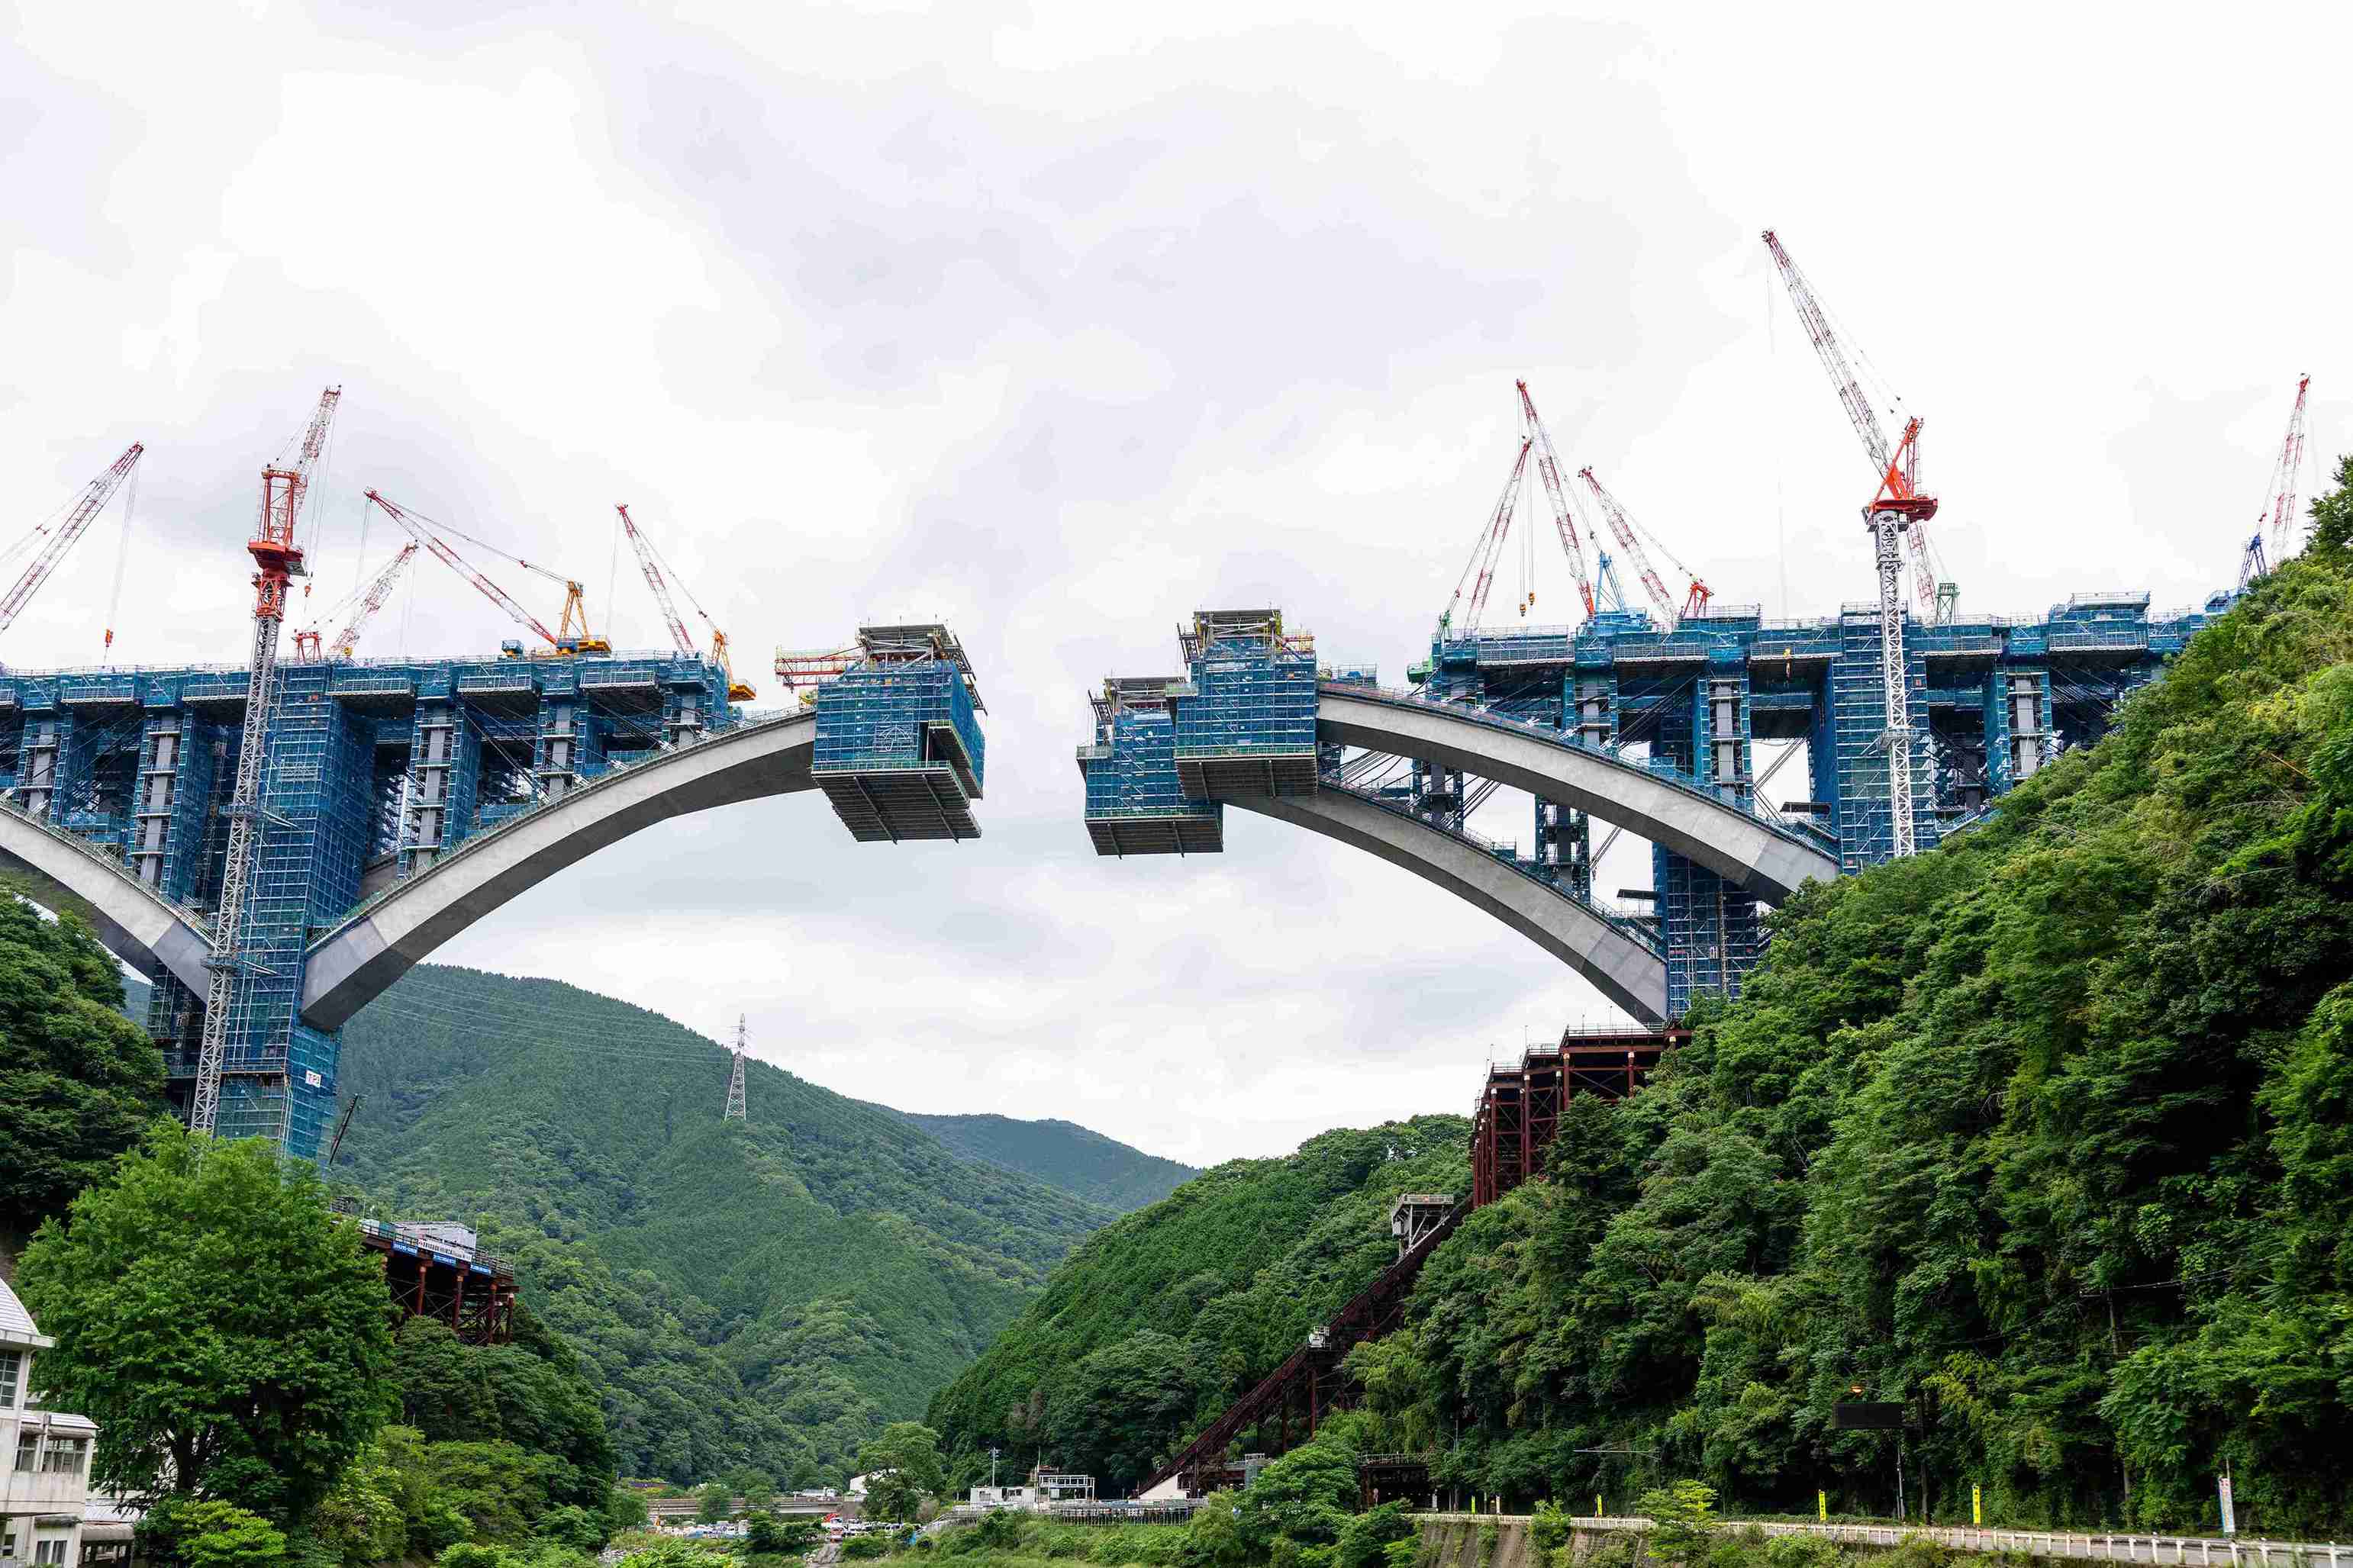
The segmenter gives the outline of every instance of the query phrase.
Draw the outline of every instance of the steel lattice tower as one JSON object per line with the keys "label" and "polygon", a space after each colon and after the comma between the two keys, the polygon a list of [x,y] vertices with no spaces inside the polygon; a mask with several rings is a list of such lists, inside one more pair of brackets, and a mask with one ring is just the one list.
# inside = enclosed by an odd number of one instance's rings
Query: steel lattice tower
{"label": "steel lattice tower", "polygon": [[733,1051],[733,1065],[723,1119],[747,1121],[744,1062],[746,1045],[746,1025],[744,1016],[739,1015],[737,1037]]}

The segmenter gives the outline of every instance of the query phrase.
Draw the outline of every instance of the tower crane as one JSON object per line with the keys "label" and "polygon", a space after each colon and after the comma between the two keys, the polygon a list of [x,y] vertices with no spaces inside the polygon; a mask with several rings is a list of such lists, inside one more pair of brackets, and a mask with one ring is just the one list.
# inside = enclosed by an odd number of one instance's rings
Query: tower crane
{"label": "tower crane", "polygon": [[[2267,505],[2273,555],[2284,561],[2293,549],[2296,502],[2306,442],[2306,414],[2310,376],[2300,377],[2287,430],[2268,490]],[[2259,518],[2257,538],[2261,536],[2262,523]]]}
{"label": "tower crane", "polygon": [[1688,584],[1683,598],[1679,603],[1660,578],[1644,550],[1635,524],[1614,496],[1600,484],[1589,465],[1578,472],[1596,500],[1622,549],[1630,555],[1646,592],[1661,615],[1662,625],[1670,628],[1684,619],[1704,615],[1713,591],[1653,535],[1650,536]]}
{"label": "tower crane", "polygon": [[[329,656],[346,660],[352,659],[360,635],[387,600],[395,585],[412,562],[417,551],[418,545],[413,539],[403,545],[391,561],[375,575],[342,628],[326,646]],[[311,639],[313,658],[319,653],[316,631],[306,634]]]}
{"label": "tower crane", "polygon": [[1917,490],[1917,462],[1922,420],[1910,417],[1893,447],[1812,288],[1771,229],[1762,237],[1880,481],[1882,498],[1896,502],[1909,541],[1915,599],[1938,625],[1951,622],[1957,587],[1945,577],[1924,523],[1935,511],[1935,502]]}
{"label": "tower crane", "polygon": [[1525,423],[1524,437],[1535,442],[1537,470],[1552,507],[1556,526],[1573,574],[1587,618],[1590,619],[1597,611],[1596,595],[1586,570],[1577,524],[1569,506],[1562,479],[1562,466],[1550,437],[1535,408],[1525,380],[1518,380],[1516,385]]}
{"label": "tower crane", "polygon": [[1921,419],[1911,417],[1893,450],[1813,291],[1771,229],[1762,237],[1788,288],[1812,342],[1879,476],[1879,489],[1864,514],[1873,538],[1877,576],[1884,727],[1878,742],[1888,755],[1894,858],[1909,858],[1915,850],[1912,782],[1914,734],[1909,720],[1902,595],[1902,537],[1909,531],[1916,586],[1924,604],[1934,605],[1940,621],[1949,619],[1951,597],[1937,582],[1923,526],[1937,509],[1936,499],[1918,490],[1916,468]]}
{"label": "tower crane", "polygon": [[734,678],[727,637],[694,596],[690,586],[671,569],[666,575],[658,550],[632,521],[626,504],[617,503],[617,511],[647,582],[662,612],[666,625],[680,653],[697,654],[692,639],[677,611],[668,585],[673,578],[711,632],[712,658],[720,664],[726,678],[729,701],[748,701],[756,696],[755,688]]}
{"label": "tower crane", "polygon": [[340,386],[323,389],[292,467],[264,467],[258,526],[247,547],[255,563],[255,631],[219,898],[207,960],[208,984],[190,1117],[191,1131],[209,1136],[217,1131],[229,1033],[245,962],[241,954],[245,935],[267,735],[277,695],[278,649],[290,580],[308,573],[296,536],[312,478],[340,399]]}
{"label": "tower crane", "polygon": [[5,631],[138,463],[144,445],[134,442],[110,468],[88,483],[63,519],[52,531],[46,523],[36,528],[17,548],[27,548],[46,531],[48,538],[34,560],[0,601],[0,631]]}

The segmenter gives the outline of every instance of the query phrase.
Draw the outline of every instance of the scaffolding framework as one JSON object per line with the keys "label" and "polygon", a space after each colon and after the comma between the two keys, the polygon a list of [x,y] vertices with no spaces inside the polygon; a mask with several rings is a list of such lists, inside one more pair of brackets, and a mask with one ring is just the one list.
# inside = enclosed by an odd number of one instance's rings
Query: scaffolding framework
{"label": "scaffolding framework", "polygon": [[971,806],[982,795],[986,747],[977,716],[983,710],[970,662],[944,625],[860,627],[857,656],[818,689],[813,775],[842,821],[860,842],[977,838],[981,833]]}

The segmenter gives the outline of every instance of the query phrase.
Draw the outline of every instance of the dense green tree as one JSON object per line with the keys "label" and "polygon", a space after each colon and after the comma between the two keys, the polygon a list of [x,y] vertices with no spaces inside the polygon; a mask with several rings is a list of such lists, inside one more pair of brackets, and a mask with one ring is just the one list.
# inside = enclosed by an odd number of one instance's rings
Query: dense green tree
{"label": "dense green tree", "polygon": [[328,1493],[389,1412],[390,1335],[380,1266],[332,1216],[307,1164],[281,1164],[264,1142],[213,1143],[163,1121],[104,1182],[77,1196],[65,1221],[47,1221],[23,1256],[16,1288],[58,1347],[43,1356],[42,1373],[58,1404],[91,1415],[101,1430],[92,1478],[97,1484],[152,1500],[169,1492],[226,1500],[278,1521],[299,1521]]}
{"label": "dense green tree", "polygon": [[731,1517],[733,1510],[733,1490],[724,1481],[715,1480],[704,1484],[695,1491],[698,1500],[697,1518],[702,1523],[718,1523]]}
{"label": "dense green tree", "polygon": [[261,1516],[225,1500],[180,1495],[163,1499],[141,1519],[137,1531],[142,1555],[154,1562],[175,1564],[179,1568],[274,1568],[287,1558],[288,1540],[285,1533]]}
{"label": "dense green tree", "polygon": [[898,1421],[862,1446],[858,1456],[859,1468],[867,1477],[865,1516],[890,1521],[914,1521],[924,1499],[940,1495],[947,1486],[936,1432],[920,1423]]}
{"label": "dense green tree", "polygon": [[1184,1441],[1198,1393],[1192,1354],[1183,1343],[1166,1333],[1147,1330],[1083,1356],[1057,1385],[1052,1402],[1052,1438],[1057,1453],[1086,1457],[1106,1495],[1122,1495],[1151,1473],[1159,1459]]}
{"label": "dense green tree", "polygon": [[0,1233],[28,1231],[44,1217],[61,1212],[73,1194],[101,1177],[111,1161],[133,1144],[146,1123],[164,1110],[162,1055],[144,1031],[122,1015],[122,971],[79,915],[68,908],[46,920],[32,901],[36,889],[16,879],[0,878]]}
{"label": "dense green tree", "polygon": [[444,1324],[419,1319],[406,1320],[396,1332],[392,1376],[400,1400],[399,1419],[420,1431],[428,1442],[506,1442],[564,1461],[569,1468],[549,1483],[554,1500],[601,1511],[614,1475],[614,1455],[595,1385],[586,1378],[571,1351],[523,1306],[517,1306],[512,1343],[468,1347]]}

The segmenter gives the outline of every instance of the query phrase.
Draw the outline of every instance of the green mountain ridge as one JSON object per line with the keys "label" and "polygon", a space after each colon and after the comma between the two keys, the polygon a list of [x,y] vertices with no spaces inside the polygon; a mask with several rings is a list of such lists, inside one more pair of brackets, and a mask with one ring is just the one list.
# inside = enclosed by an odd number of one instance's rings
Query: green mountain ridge
{"label": "green mountain ridge", "polygon": [[1058,1261],[1117,1211],[1027,1175],[959,1155],[906,1117],[828,1091],[757,1060],[746,1061],[748,1121],[723,1120],[729,1057],[723,1047],[657,1014],[559,983],[423,965],[354,1018],[343,1036],[343,1089],[360,1098],[334,1177],[392,1215],[458,1217],[480,1224],[488,1247],[518,1255],[526,1305],[570,1338],[601,1372],[624,1471],[690,1479],[748,1462],[786,1479],[842,1473],[860,1442],[889,1420],[912,1417],[1009,1322]]}
{"label": "green mountain ridge", "polygon": [[1122,1212],[1130,1212],[1159,1201],[1201,1173],[1198,1168],[1145,1153],[1087,1128],[1060,1119],[1022,1120],[994,1114],[931,1114],[895,1111],[964,1157],[1026,1174]]}

